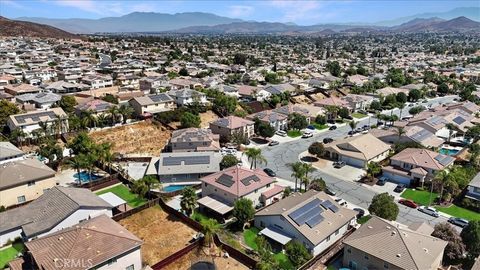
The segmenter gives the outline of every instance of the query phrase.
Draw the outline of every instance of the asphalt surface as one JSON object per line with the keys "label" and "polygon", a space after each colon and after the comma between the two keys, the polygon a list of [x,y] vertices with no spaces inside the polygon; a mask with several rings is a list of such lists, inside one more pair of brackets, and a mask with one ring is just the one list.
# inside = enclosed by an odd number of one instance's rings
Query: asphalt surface
{"label": "asphalt surface", "polygon": [[[262,149],[262,153],[267,160],[267,165],[263,166],[270,168],[276,172],[277,176],[286,180],[294,182],[296,180],[291,176],[292,172],[289,165],[299,160],[299,154],[307,150],[308,146],[315,141],[321,141],[327,137],[338,139],[346,137],[351,128],[348,125],[336,128],[336,130],[319,133],[310,138],[304,139],[300,139],[288,142],[284,142],[272,147],[267,146]],[[336,196],[342,198],[348,202],[352,203],[367,209],[373,197],[377,192],[364,186],[360,183],[342,179],[317,170],[310,174],[313,177],[322,177],[326,182],[328,187],[336,192]],[[397,218],[398,222],[408,225],[414,222],[426,222],[432,225],[441,222],[446,222],[448,218],[441,216],[436,218],[399,204],[400,212]],[[431,104],[434,106],[439,104],[453,101],[456,96],[447,96],[449,97],[438,98],[422,104],[427,106]],[[357,122],[357,127],[361,127],[368,124],[372,125],[376,124],[376,119],[372,116]],[[402,116],[408,115],[408,111],[410,107],[405,107]],[[393,113],[400,114],[400,109],[395,109]],[[389,111],[382,113],[391,113]]]}

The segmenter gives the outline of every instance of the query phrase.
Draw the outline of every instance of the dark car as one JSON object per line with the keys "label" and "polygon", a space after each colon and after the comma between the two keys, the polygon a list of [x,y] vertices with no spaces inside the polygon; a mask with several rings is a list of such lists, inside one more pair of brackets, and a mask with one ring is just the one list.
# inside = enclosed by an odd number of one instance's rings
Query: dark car
{"label": "dark car", "polygon": [[270,142],[269,145],[270,146],[274,146],[279,145],[279,142],[274,140]]}
{"label": "dark car", "polygon": [[324,137],[323,142],[325,144],[330,143],[334,141],[332,138],[327,138],[329,137],[325,138]]}
{"label": "dark car", "polygon": [[329,195],[334,196],[336,195],[336,192],[331,189],[327,187],[325,190],[325,193]]}
{"label": "dark car", "polygon": [[347,164],[343,161],[337,161],[333,163],[333,167],[336,168],[341,168],[345,166]]}
{"label": "dark car", "polygon": [[335,120],[331,119],[326,121],[328,122],[326,123],[335,124]]}
{"label": "dark car", "polygon": [[356,132],[352,130],[348,132],[348,135],[354,135],[355,133]]}
{"label": "dark car", "polygon": [[362,130],[369,130],[371,127],[368,125],[364,125],[362,128]]}
{"label": "dark car", "polygon": [[345,116],[346,119],[353,120],[353,117],[349,115],[346,117]]}
{"label": "dark car", "polygon": [[416,209],[419,206],[416,203],[411,200],[405,199],[401,199],[400,198],[399,203],[408,207]]}
{"label": "dark car", "polygon": [[380,177],[377,182],[376,184],[380,186],[384,186],[387,181],[387,178],[385,177]]}
{"label": "dark car", "polygon": [[377,124],[377,126],[380,126],[384,124],[382,121],[378,121]]}
{"label": "dark car", "polygon": [[263,171],[269,176],[271,177],[275,177],[276,175],[276,174],[273,170],[269,168],[265,168]]}
{"label": "dark car", "polygon": [[404,191],[406,187],[404,184],[399,184],[395,187],[394,192],[395,192],[399,193]]}
{"label": "dark car", "polygon": [[358,219],[364,216],[365,214],[365,210],[364,210],[360,208],[353,208],[353,210],[357,212],[356,218]]}
{"label": "dark car", "polygon": [[329,130],[336,130],[337,128],[337,126],[335,125],[333,125],[329,127]]}
{"label": "dark car", "polygon": [[315,127],[313,125],[309,125],[308,127],[307,125],[307,129],[314,130],[315,130]]}
{"label": "dark car", "polygon": [[452,217],[447,221],[462,228],[466,227],[467,225],[468,227],[469,222],[467,220],[460,218]]}

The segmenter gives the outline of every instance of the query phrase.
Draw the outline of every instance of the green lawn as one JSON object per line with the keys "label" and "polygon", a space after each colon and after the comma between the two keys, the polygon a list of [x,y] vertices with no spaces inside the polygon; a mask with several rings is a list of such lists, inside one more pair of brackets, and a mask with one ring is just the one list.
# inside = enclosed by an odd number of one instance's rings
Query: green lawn
{"label": "green lawn", "polygon": [[201,223],[202,220],[206,220],[210,218],[201,213],[197,211],[193,213],[191,217],[194,220],[200,223]]}
{"label": "green lawn", "polygon": [[302,132],[299,130],[290,130],[286,132],[288,133],[287,134],[288,136],[293,138],[302,136]]}
{"label": "green lawn", "polygon": [[468,220],[480,220],[480,213],[475,212],[455,205],[452,205],[448,207],[435,207],[437,210],[450,215],[456,217],[462,218]]}
{"label": "green lawn", "polygon": [[280,269],[285,270],[295,269],[292,263],[288,257],[284,254],[280,252],[276,254],[275,253],[274,257],[277,261],[279,263]]}
{"label": "green lawn", "polygon": [[[423,191],[410,189],[406,189],[401,195],[402,198],[409,199],[417,203],[418,204],[427,206],[428,205],[432,203],[438,195],[437,193],[433,193],[431,196],[429,191]],[[430,195],[431,197],[431,202],[430,199]]]}
{"label": "green lawn", "polygon": [[368,216],[364,216],[358,219],[357,222],[359,224],[363,224],[367,222],[371,217],[370,215],[366,215]]}
{"label": "green lawn", "polygon": [[123,185],[118,185],[114,187],[97,192],[95,194],[100,195],[106,193],[111,192],[118,196],[127,202],[128,205],[134,208],[143,205],[146,201],[146,199],[142,198],[141,198],[137,195],[131,192],[126,186],[122,184]]}
{"label": "green lawn", "polygon": [[19,242],[15,243],[10,247],[0,251],[0,269],[4,269],[10,261],[14,260],[19,252],[23,252],[24,248],[24,247],[23,243]]}
{"label": "green lawn", "polygon": [[247,245],[251,248],[257,251],[258,247],[256,243],[255,240],[257,238],[259,231],[259,229],[255,227],[251,227],[253,228],[246,229],[243,234],[244,240]]}
{"label": "green lawn", "polygon": [[356,113],[352,113],[351,116],[358,119],[359,118],[363,118],[367,116],[367,115],[361,113],[355,112]]}
{"label": "green lawn", "polygon": [[313,123],[312,126],[313,126],[318,130],[320,130],[325,129],[329,127],[328,125],[322,125],[317,123]]}

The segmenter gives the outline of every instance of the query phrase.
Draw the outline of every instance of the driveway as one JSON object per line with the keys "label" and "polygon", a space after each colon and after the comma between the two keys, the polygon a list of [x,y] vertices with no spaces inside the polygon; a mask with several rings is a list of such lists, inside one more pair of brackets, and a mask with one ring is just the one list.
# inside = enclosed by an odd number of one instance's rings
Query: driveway
{"label": "driveway", "polygon": [[[347,165],[341,168],[334,168],[333,164],[334,162],[330,160],[323,159],[319,159],[318,161],[311,163],[319,172],[333,176],[342,179],[342,180],[355,182],[359,180],[362,176],[367,173],[362,169]],[[306,153],[301,153],[304,154]]]}

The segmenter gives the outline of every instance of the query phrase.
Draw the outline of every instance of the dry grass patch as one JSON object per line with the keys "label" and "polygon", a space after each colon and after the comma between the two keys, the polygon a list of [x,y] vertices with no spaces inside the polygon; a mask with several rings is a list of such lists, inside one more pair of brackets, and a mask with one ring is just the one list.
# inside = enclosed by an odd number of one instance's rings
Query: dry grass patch
{"label": "dry grass patch", "polygon": [[203,128],[207,128],[209,127],[209,123],[218,119],[219,117],[213,112],[209,110],[204,113],[200,113],[201,122],[200,127]]}
{"label": "dry grass patch", "polygon": [[122,154],[145,154],[153,156],[158,156],[171,137],[171,132],[163,127],[155,125],[156,124],[145,122],[139,122],[139,123],[98,131],[90,133],[91,138],[97,143],[109,142],[113,144],[113,151]]}
{"label": "dry grass patch", "polygon": [[196,231],[180,221],[179,219],[165,212],[158,206],[154,206],[124,219],[118,222],[135,235],[144,241],[142,248],[142,260],[149,265],[153,265],[158,262],[188,245],[189,242],[196,233]]}

